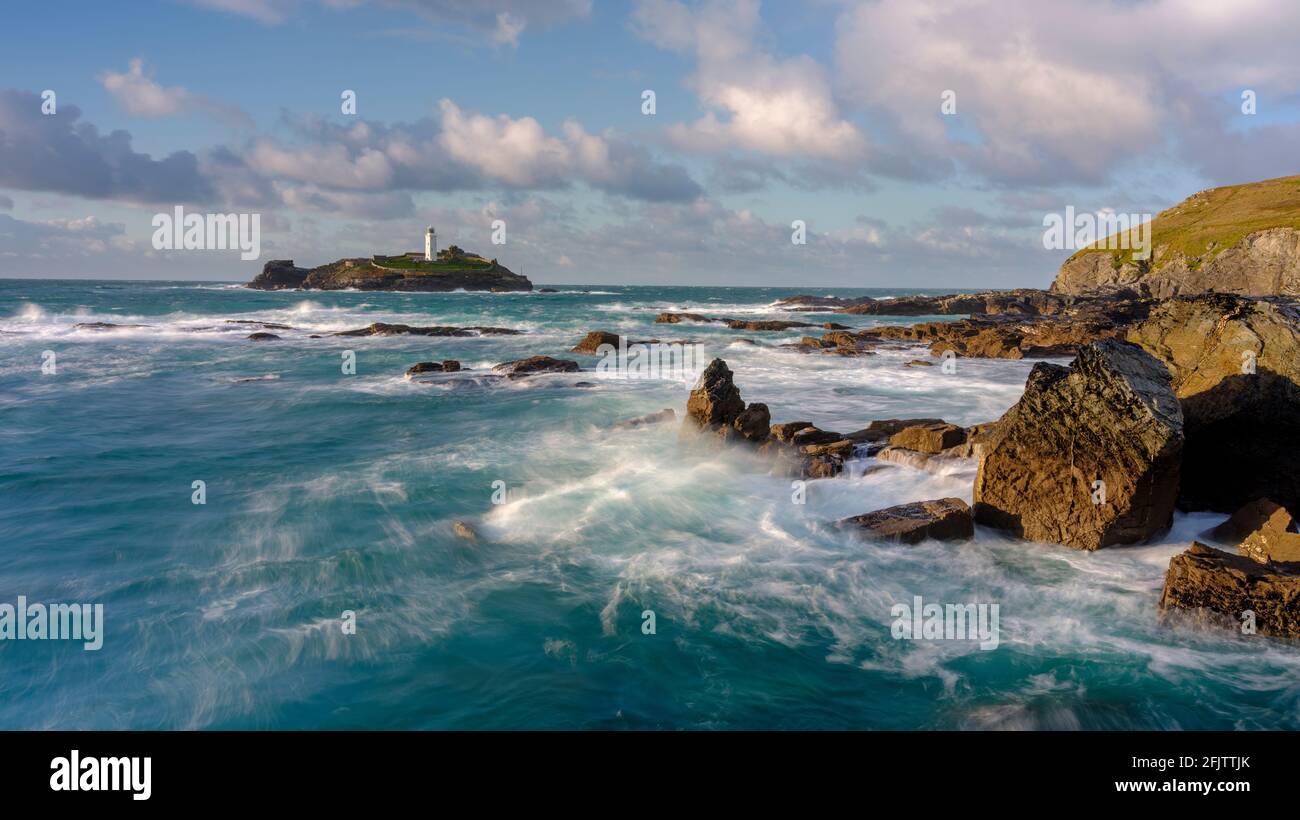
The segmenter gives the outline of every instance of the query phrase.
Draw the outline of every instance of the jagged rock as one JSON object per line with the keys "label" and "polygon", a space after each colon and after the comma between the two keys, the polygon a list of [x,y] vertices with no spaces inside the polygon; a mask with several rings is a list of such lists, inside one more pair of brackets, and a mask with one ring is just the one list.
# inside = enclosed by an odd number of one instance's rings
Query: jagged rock
{"label": "jagged rock", "polygon": [[1236,543],[1239,553],[1261,563],[1277,562],[1284,563],[1300,562],[1300,533],[1292,516],[1286,509],[1268,499],[1258,499],[1240,508],[1229,520],[1214,530],[1214,537]]}
{"label": "jagged rock", "polygon": [[908,367],[933,367],[933,362],[926,360],[915,359],[908,362],[903,366]]}
{"label": "jagged rock", "polygon": [[916,502],[899,505],[841,520],[839,526],[853,528],[860,534],[868,538],[914,544],[926,540],[960,540],[972,538],[974,533],[971,509],[963,500],[956,498],[945,498],[937,500]]}
{"label": "jagged rock", "polygon": [[479,535],[475,528],[468,522],[461,520],[456,520],[453,525],[453,532],[459,537],[468,541],[475,542],[479,540]]}
{"label": "jagged rock", "polygon": [[596,354],[600,345],[609,345],[615,348],[618,347],[620,337],[616,334],[610,332],[597,330],[589,332],[570,352]]}
{"label": "jagged rock", "polygon": [[760,443],[768,439],[770,427],[770,415],[768,407],[762,403],[751,403],[732,421],[732,428],[735,436],[754,443]]}
{"label": "jagged rock", "polygon": [[309,269],[299,268],[294,266],[293,260],[270,260],[265,263],[262,272],[247,287],[266,290],[300,289],[309,273]]}
{"label": "jagged rock", "polygon": [[799,447],[803,447],[808,445],[832,443],[845,438],[839,432],[825,431],[810,425],[791,433],[788,440],[792,444]]}
{"label": "jagged rock", "polygon": [[907,426],[891,436],[889,442],[891,446],[904,448],[920,452],[933,454],[963,444],[966,439],[966,431],[956,425],[942,422]]}
{"label": "jagged rock", "polygon": [[1266,496],[1289,508],[1300,509],[1300,470],[1295,469],[1293,454],[1300,446],[1300,315],[1293,307],[1220,294],[1171,299],[1153,310],[1147,320],[1131,328],[1126,337],[1163,361],[1169,369],[1183,409],[1186,439],[1179,506],[1189,510],[1207,509],[1230,513],[1251,500]]}
{"label": "jagged rock", "polygon": [[1159,605],[1162,611],[1177,609],[1214,613],[1218,621],[1238,628],[1249,620],[1245,613],[1253,613],[1255,628],[1260,634],[1300,639],[1300,575],[1279,567],[1269,566],[1194,542],[1187,550],[1171,559]]}
{"label": "jagged rock", "polygon": [[255,341],[268,341],[279,340],[282,338],[275,334],[267,332],[256,332],[246,337],[247,339]]}
{"label": "jagged rock", "polygon": [[[979,523],[1010,531],[1030,540],[1053,542],[1087,550],[1144,540],[1170,526],[1178,487],[1179,463],[1183,447],[1183,417],[1165,366],[1139,347],[1113,339],[1087,345],[1069,368],[1041,362],[1030,373],[1022,399],[1004,415],[983,447],[974,486],[975,516]],[[1093,503],[1096,480],[1104,481],[1104,503]]]}
{"label": "jagged rock", "polygon": [[455,360],[446,360],[442,362],[420,362],[408,368],[405,375],[409,377],[416,375],[427,373],[457,372],[462,369],[459,361]]}
{"label": "jagged rock", "polygon": [[660,411],[643,416],[617,422],[613,427],[615,430],[634,429],[640,427],[676,421],[676,412],[671,408],[665,408]]}
{"label": "jagged rock", "polygon": [[732,371],[728,368],[724,360],[715,358],[702,373],[696,387],[691,391],[687,405],[687,416],[700,427],[730,426],[745,409],[745,404],[741,398],[739,389],[734,384]]}
{"label": "jagged rock", "polygon": [[493,370],[511,378],[515,378],[545,373],[562,373],[577,372],[581,369],[576,362],[568,360],[562,360],[540,355],[495,365]]}
{"label": "jagged rock", "polygon": [[789,443],[794,433],[807,428],[813,427],[812,423],[807,421],[795,421],[770,426],[770,432],[771,436],[778,441]]}

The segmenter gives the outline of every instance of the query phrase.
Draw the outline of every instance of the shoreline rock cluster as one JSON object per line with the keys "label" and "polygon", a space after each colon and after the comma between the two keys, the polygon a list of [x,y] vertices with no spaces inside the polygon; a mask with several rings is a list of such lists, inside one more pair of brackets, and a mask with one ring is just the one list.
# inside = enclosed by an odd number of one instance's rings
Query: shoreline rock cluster
{"label": "shoreline rock cluster", "polygon": [[[844,519],[839,525],[873,539],[907,542],[969,538],[976,523],[1025,539],[1089,550],[1141,543],[1169,530],[1175,510],[1212,510],[1233,516],[1213,532],[1220,543],[1237,548],[1236,555],[1197,542],[1171,561],[1159,610],[1189,609],[1224,622],[1250,617],[1261,634],[1300,638],[1300,533],[1289,511],[1300,506],[1300,475],[1288,463],[1295,443],[1300,443],[1300,312],[1288,301],[1207,294],[1165,300],[1075,299],[1020,300],[1023,305],[1054,312],[1032,314],[1031,324],[1086,322],[1069,344],[1078,350],[1069,367],[1043,362],[1033,367],[1020,400],[997,421],[965,429],[938,419],[882,420],[852,434],[824,431],[807,421],[771,424],[767,405],[744,402],[725,361],[714,359],[688,400],[687,417],[697,428],[749,443],[793,463],[793,475],[824,479],[844,473],[846,461],[874,455],[878,460],[927,470],[976,464],[971,507],[954,498],[919,501]],[[859,346],[862,334],[848,334],[846,345]],[[994,319],[992,325],[1021,321]]]}

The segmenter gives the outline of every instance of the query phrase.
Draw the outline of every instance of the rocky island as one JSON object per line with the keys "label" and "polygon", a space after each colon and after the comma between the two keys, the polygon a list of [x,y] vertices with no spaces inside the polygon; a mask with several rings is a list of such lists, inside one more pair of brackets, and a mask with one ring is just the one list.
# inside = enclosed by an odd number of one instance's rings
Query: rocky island
{"label": "rocky island", "polygon": [[445,292],[457,290],[502,292],[533,291],[532,283],[524,276],[514,273],[494,259],[488,259],[453,246],[432,254],[411,253],[395,256],[376,255],[369,258],[347,258],[313,268],[296,267],[293,260],[273,260],[266,262],[261,273],[247,284],[248,288],[267,290],[367,290]]}

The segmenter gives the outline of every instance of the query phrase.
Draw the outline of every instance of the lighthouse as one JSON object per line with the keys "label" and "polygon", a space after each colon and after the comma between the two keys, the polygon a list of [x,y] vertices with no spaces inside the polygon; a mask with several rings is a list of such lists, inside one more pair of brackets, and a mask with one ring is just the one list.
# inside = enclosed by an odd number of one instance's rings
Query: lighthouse
{"label": "lighthouse", "polygon": [[436,257],[438,249],[436,237],[436,232],[433,226],[429,226],[426,231],[425,242],[425,261],[434,261]]}

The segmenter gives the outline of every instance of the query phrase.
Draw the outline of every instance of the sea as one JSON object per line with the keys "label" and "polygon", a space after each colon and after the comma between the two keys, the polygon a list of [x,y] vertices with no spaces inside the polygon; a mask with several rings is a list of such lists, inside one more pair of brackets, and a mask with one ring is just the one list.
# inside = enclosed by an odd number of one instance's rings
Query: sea
{"label": "sea", "polygon": [[[680,423],[616,428],[616,422],[671,408],[682,418],[691,377],[629,378],[569,349],[591,330],[698,345],[702,360],[725,359],[745,400],[767,404],[774,422],[800,420],[845,433],[884,418],[939,417],[964,426],[996,419],[1019,398],[1033,361],[960,359],[954,368],[904,366],[929,353],[917,345],[856,357],[802,354],[788,346],[810,331],[746,332],[715,324],[656,324],[663,310],[736,318],[835,321],[857,328],[944,318],[788,313],[774,303],[793,293],[884,298],[938,290],[551,285],[557,293],[260,292],[229,283],[0,280],[0,602],[103,604],[102,646],[70,640],[0,640],[0,729],[790,729],[1300,729],[1300,650],[1294,644],[1159,615],[1157,605],[1168,561],[1222,517],[1179,513],[1170,532],[1149,544],[1085,553],[978,528],[973,541],[909,546],[862,542],[834,522],[898,503],[955,496],[970,501],[973,465],[931,472],[859,458],[843,477],[798,483],[748,448],[681,433]],[[899,635],[899,605],[997,605],[996,647],[958,636]],[[330,336],[375,322],[518,328],[517,337]],[[576,360],[589,372],[512,380],[491,377],[493,364],[539,354]],[[413,381],[403,375],[414,362],[457,359],[467,371]],[[275,341],[249,341],[255,321],[283,325]],[[455,534],[458,520],[478,533],[476,541]]]}

